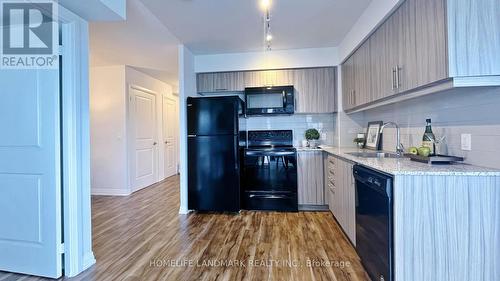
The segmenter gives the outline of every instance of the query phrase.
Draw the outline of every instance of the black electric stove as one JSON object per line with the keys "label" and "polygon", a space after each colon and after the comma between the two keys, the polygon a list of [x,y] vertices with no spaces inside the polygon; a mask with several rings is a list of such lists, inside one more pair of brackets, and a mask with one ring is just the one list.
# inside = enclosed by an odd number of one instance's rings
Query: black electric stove
{"label": "black electric stove", "polygon": [[269,131],[248,131],[247,147],[243,152],[243,167],[241,176],[242,190],[242,209],[253,210],[286,211],[298,211],[297,186],[297,154],[296,150],[293,146],[293,132],[290,130],[273,130]]}

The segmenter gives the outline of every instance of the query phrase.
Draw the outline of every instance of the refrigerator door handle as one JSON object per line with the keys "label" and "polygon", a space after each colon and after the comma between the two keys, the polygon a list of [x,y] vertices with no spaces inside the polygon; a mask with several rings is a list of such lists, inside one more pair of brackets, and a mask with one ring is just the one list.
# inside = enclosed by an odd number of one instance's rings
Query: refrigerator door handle
{"label": "refrigerator door handle", "polygon": [[236,140],[234,147],[234,156],[235,166],[235,170],[238,170],[239,166],[238,159],[238,147],[237,138],[235,138]]}

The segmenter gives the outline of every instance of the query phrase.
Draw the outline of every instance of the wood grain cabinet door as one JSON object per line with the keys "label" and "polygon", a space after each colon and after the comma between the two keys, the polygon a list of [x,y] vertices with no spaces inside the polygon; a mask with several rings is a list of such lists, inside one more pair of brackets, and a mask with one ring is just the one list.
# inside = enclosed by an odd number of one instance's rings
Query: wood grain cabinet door
{"label": "wood grain cabinet door", "polygon": [[415,87],[429,84],[444,79],[448,78],[447,42],[446,19],[446,5],[445,0],[407,0],[415,10],[415,50],[416,62],[415,66],[416,70],[415,74],[416,82]]}
{"label": "wood grain cabinet door", "polygon": [[201,73],[197,74],[197,92],[200,93],[205,93],[214,92],[215,90],[215,73]]}
{"label": "wood grain cabinet door", "polygon": [[215,92],[235,92],[244,91],[244,72],[222,72],[220,73],[215,73],[214,78],[214,88]]}
{"label": "wood grain cabinet door", "polygon": [[294,70],[292,69],[284,69],[282,70],[277,70],[276,73],[276,85],[279,86],[293,86],[294,82]]}
{"label": "wood grain cabinet door", "polygon": [[354,57],[352,56],[346,60],[342,65],[341,71],[342,83],[342,102],[344,110],[348,110],[353,108],[355,104],[354,95],[354,83],[355,79],[354,64]]}
{"label": "wood grain cabinet door", "polygon": [[377,101],[387,96],[392,91],[393,83],[393,77],[391,67],[391,62],[389,57],[391,56],[390,49],[387,45],[388,36],[387,25],[383,24],[370,38],[369,42],[370,46],[370,63],[371,85],[371,101]]}
{"label": "wood grain cabinet door", "polygon": [[356,228],[355,221],[355,185],[353,174],[353,164],[349,162],[343,162],[343,172],[344,170],[343,179],[343,192],[345,224],[344,230],[351,241],[354,245],[356,240],[355,237]]}
{"label": "wood grain cabinet door", "polygon": [[324,205],[324,190],[323,167],[322,151],[300,151],[297,153],[298,157],[298,199],[299,205]]}
{"label": "wood grain cabinet door", "polygon": [[330,67],[325,68],[294,69],[293,74],[293,84],[295,88],[296,108],[296,113],[331,113],[336,112],[336,101],[335,97],[336,91],[336,68]]}
{"label": "wood grain cabinet door", "polygon": [[264,81],[262,80],[263,76],[262,76],[260,71],[245,71],[244,74],[244,86],[247,87],[259,87],[263,86]]}
{"label": "wood grain cabinet door", "polygon": [[361,45],[359,49],[354,53],[353,58],[354,84],[353,91],[353,106],[358,106],[363,105],[371,101],[371,84],[370,61],[370,45],[368,40],[365,43]]}

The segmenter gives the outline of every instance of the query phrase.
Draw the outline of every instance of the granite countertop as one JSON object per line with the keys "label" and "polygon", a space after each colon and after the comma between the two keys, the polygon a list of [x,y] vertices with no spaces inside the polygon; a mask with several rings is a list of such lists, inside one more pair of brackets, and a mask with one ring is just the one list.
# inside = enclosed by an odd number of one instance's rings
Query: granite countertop
{"label": "granite countertop", "polygon": [[324,149],[319,147],[317,148],[304,147],[300,146],[297,146],[295,147],[297,151],[324,151]]}
{"label": "granite countertop", "polygon": [[350,155],[347,153],[362,151],[355,148],[339,148],[335,147],[321,146],[321,149],[326,152],[349,161],[353,162],[393,175],[428,175],[473,176],[500,176],[500,170],[488,168],[465,164],[457,163],[446,165],[433,165],[412,161],[406,158],[367,158]]}

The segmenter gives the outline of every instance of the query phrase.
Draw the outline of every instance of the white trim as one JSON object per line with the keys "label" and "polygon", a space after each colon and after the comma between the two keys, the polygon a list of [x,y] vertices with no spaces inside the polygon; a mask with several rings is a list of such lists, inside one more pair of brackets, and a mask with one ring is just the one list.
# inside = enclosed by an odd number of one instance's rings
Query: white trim
{"label": "white trim", "polygon": [[84,254],[83,260],[82,269],[81,267],[82,272],[94,265],[96,262],[96,260],[93,254],[86,254],[85,256]]}
{"label": "white trim", "polygon": [[62,93],[62,129],[63,143],[62,147],[63,193],[63,213],[65,250],[64,261],[64,275],[69,278],[77,275],[96,262],[92,250],[90,203],[90,158],[88,90],[88,26],[87,22],[61,6],[59,6],[59,18],[63,31],[63,58],[62,81],[63,88]]}
{"label": "white trim", "polygon": [[175,156],[175,170],[174,174],[168,175],[166,166],[167,152],[166,148],[163,149],[162,162],[163,160],[163,179],[176,175],[178,172],[179,160],[178,162],[179,144],[179,124],[178,120],[169,120],[165,118],[167,113],[165,105],[165,100],[169,100],[171,102],[175,105],[177,105],[174,115],[177,115],[178,119],[178,98],[173,97],[169,95],[162,95],[162,102],[161,106],[162,108],[161,117],[162,115],[161,122],[161,132],[162,136],[161,145],[165,147],[163,142],[166,140],[166,136],[167,132],[165,132],[165,123],[170,124],[166,126],[171,126],[172,124],[177,125],[177,130],[173,130],[177,133],[174,136],[175,143],[174,146],[173,156]]}
{"label": "white trim", "polygon": [[196,78],[194,62],[194,56],[185,45],[179,45],[179,114],[179,150],[180,172],[180,203],[179,214],[188,214],[188,188],[187,169],[188,171],[187,162],[187,104],[186,106],[187,97],[191,95],[196,95]]}
{"label": "white trim", "polygon": [[[150,94],[152,94],[156,96],[160,94],[152,90],[139,86],[135,84],[130,83],[129,85],[129,89],[132,89],[144,92]],[[129,93],[130,95],[130,92]]]}
{"label": "white trim", "polygon": [[189,214],[191,211],[186,208],[181,207],[179,210],[179,214],[184,215]]}
{"label": "white trim", "polygon": [[121,189],[103,188],[92,188],[92,195],[105,196],[127,196],[131,194],[131,192],[126,190]]}

